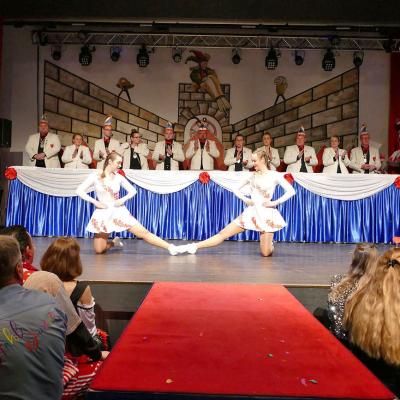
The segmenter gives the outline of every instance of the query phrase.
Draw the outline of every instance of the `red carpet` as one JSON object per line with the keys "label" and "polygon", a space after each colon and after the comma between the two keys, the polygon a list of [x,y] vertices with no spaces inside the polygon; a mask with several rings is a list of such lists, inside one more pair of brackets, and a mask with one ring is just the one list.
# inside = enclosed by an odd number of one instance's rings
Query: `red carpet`
{"label": "red carpet", "polygon": [[92,385],[92,389],[109,393],[113,391],[159,393],[177,393],[293,397],[312,397],[358,399],[390,399],[394,397],[363,365],[308,313],[306,309],[282,286],[271,285],[206,284],[200,283],[156,283],[137,313],[126,329]]}

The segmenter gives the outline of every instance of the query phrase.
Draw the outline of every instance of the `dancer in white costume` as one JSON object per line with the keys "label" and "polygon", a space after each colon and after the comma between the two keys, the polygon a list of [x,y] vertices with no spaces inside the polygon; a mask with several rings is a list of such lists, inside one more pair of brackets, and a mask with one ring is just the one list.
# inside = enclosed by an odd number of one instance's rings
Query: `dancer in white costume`
{"label": "dancer in white costume", "polygon": [[[286,223],[280,213],[275,207],[287,200],[295,194],[293,187],[280,173],[270,170],[268,154],[264,151],[258,151],[252,154],[252,159],[256,172],[235,191],[236,196],[245,202],[248,206],[239,217],[238,217],[218,233],[210,238],[200,242],[179,246],[178,251],[182,253],[183,249],[192,254],[196,253],[197,249],[216,246],[223,242],[226,239],[247,229],[260,232],[260,251],[263,256],[268,256],[272,255],[274,249],[273,244],[273,233],[285,227]],[[279,198],[272,201],[273,194],[277,185],[281,185],[286,192]],[[241,191],[245,186],[249,186],[251,191],[251,197],[249,198],[243,195]]]}
{"label": "dancer in white costume", "polygon": [[[173,255],[177,254],[176,246],[167,242],[146,230],[129,212],[124,203],[136,194],[136,189],[117,171],[121,167],[122,157],[118,154],[112,151],[107,157],[104,163],[103,170],[91,174],[78,188],[76,192],[81,198],[94,204],[96,208],[86,228],[86,230],[95,234],[94,243],[94,249],[97,254],[102,254],[112,247],[123,245],[117,236],[112,242],[108,240],[109,233],[114,232],[121,232],[127,230],[139,238],[143,239],[150,244],[166,249]],[[126,190],[127,194],[123,197],[119,199],[119,193],[121,185]],[[89,196],[87,192],[94,188],[96,194],[97,200]]]}

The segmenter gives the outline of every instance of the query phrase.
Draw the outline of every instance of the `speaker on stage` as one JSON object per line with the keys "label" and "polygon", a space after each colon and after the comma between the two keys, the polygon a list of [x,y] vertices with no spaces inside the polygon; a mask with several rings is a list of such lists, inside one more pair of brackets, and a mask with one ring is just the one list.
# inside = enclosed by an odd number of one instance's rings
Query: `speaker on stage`
{"label": "speaker on stage", "polygon": [[11,146],[11,140],[12,122],[13,121],[1,118],[0,119],[0,147],[6,148],[10,148]]}

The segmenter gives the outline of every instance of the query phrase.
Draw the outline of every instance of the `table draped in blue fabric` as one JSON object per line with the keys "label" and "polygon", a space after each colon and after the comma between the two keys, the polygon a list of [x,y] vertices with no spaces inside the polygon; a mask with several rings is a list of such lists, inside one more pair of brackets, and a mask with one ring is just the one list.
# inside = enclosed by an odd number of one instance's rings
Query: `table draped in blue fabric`
{"label": "table draped in blue fabric", "polygon": [[[370,196],[359,200],[339,200],[317,195],[295,181],[294,186],[297,195],[278,207],[288,226],[274,234],[274,240],[281,241],[310,242],[346,242],[350,243],[363,242],[390,243],[393,236],[400,235],[400,190],[393,184]],[[203,240],[218,232],[241,213],[245,206],[233,193],[211,180],[206,185],[197,180],[183,189],[172,193],[162,194],[147,190],[132,182],[137,190],[137,195],[125,204],[134,217],[150,231],[165,239]],[[85,228],[95,207],[76,196],[58,196],[46,194],[35,190],[17,179],[10,181],[6,221],[6,225],[19,224],[24,225],[33,236],[65,236],[86,237],[90,236]],[[253,231],[247,231],[235,236],[231,240],[258,240],[259,234]],[[274,198],[282,195],[282,188],[277,188]],[[129,232],[121,232],[120,237],[133,237]]]}

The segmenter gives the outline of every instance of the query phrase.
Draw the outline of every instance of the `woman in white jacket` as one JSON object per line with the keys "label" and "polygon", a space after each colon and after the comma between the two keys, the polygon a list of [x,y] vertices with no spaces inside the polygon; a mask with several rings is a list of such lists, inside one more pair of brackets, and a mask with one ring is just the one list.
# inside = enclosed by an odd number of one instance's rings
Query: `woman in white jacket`
{"label": "woman in white jacket", "polygon": [[325,148],[323,155],[323,164],[324,166],[323,173],[332,174],[342,173],[343,174],[350,174],[347,168],[351,163],[348,157],[346,150],[339,148],[339,136],[332,136],[330,140],[331,147]]}
{"label": "woman in white jacket", "polygon": [[86,146],[82,145],[83,139],[82,135],[78,134],[74,134],[72,140],[73,144],[69,146],[65,147],[62,157],[62,161],[65,169],[88,169],[92,161],[92,159],[89,148]]}

